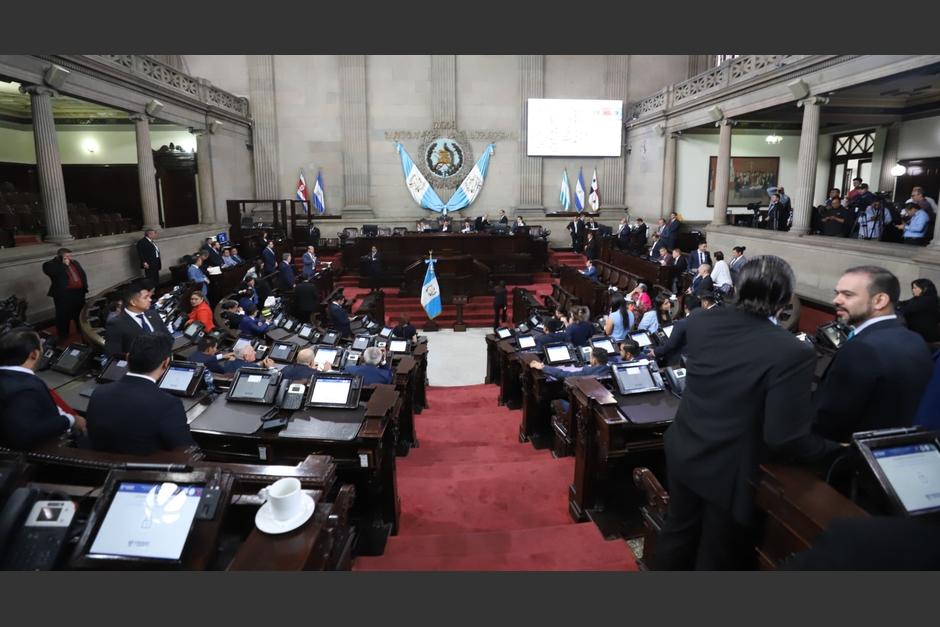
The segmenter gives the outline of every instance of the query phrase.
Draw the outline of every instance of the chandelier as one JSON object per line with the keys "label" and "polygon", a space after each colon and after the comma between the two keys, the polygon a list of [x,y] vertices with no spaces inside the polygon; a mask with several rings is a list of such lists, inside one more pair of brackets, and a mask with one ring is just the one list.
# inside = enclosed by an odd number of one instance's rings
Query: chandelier
{"label": "chandelier", "polygon": [[778,135],[774,131],[769,135],[764,138],[767,144],[774,145],[778,144],[783,141],[783,137]]}

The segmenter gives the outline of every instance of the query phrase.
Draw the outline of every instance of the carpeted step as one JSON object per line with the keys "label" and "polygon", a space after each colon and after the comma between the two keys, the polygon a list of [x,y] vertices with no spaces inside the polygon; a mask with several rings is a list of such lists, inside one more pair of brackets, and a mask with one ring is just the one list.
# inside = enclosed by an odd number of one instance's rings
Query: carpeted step
{"label": "carpeted step", "polygon": [[519,530],[460,534],[440,534],[420,536],[399,536],[391,538],[382,557],[357,558],[354,570],[488,570],[492,571],[551,570],[637,571],[636,559],[624,541],[604,541],[594,524],[562,525]]}
{"label": "carpeted step", "polygon": [[426,441],[422,440],[422,446],[413,450],[409,453],[407,466],[410,468],[420,466],[428,466],[436,464],[449,464],[454,465],[461,464],[504,463],[537,459],[541,460],[544,456],[544,451],[538,451],[529,445],[523,445],[518,442],[507,444],[501,444],[488,443],[482,446],[470,445],[462,443],[445,446],[434,444],[430,440]]}

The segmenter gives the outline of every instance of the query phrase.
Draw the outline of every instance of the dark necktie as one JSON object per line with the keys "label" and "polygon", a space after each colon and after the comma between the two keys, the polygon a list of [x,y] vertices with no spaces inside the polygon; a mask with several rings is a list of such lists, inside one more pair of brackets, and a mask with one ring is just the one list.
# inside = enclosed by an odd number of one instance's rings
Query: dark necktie
{"label": "dark necktie", "polygon": [[144,331],[152,332],[153,328],[146,319],[145,315],[142,313],[136,315],[140,322],[141,326]]}

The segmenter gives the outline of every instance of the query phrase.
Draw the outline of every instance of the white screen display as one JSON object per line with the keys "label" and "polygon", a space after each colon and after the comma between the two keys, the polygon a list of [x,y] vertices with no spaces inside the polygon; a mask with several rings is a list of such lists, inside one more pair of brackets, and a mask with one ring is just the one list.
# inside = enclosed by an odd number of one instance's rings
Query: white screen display
{"label": "white screen display", "polygon": [[317,379],[310,400],[310,404],[344,404],[347,400],[352,381],[348,379]]}
{"label": "white screen display", "polygon": [[189,324],[184,331],[184,335],[191,336],[198,332],[199,327],[199,323],[193,323]]}
{"label": "white screen display", "polygon": [[278,359],[282,360],[287,358],[291,351],[292,346],[284,344],[276,344],[273,349],[271,355],[272,359]]}
{"label": "white screen display", "polygon": [[[527,110],[527,155],[532,156],[604,156],[621,157],[623,131],[623,101],[608,100],[529,99]],[[590,177],[585,182],[585,187],[589,190],[590,182]]]}
{"label": "white screen display", "polygon": [[366,336],[359,336],[353,341],[352,349],[357,350],[363,350],[368,347],[370,341],[370,337]]}
{"label": "white screen display", "polygon": [[332,365],[337,354],[337,349],[326,349],[322,348],[317,350],[314,360],[314,365],[318,367],[326,364],[330,364]]}
{"label": "white screen display", "polygon": [[642,348],[650,345],[651,341],[649,337],[646,333],[639,333],[631,336],[632,339]]}
{"label": "white screen display", "polygon": [[390,337],[392,333],[392,329],[388,327],[384,327],[380,333],[378,334],[381,336],[386,338]]}
{"label": "white screen display", "polygon": [[303,325],[297,334],[304,339],[308,339],[311,334],[313,329],[310,325]]}
{"label": "white screen display", "polygon": [[167,371],[162,380],[160,385],[161,389],[177,391],[185,391],[192,380],[194,370],[187,368],[171,366]]}
{"label": "white screen display", "polygon": [[171,483],[156,484],[122,482],[118,488],[90,549],[89,554],[176,560],[180,558],[202,494],[202,488],[197,486],[181,486]]}
{"label": "white screen display", "polygon": [[407,352],[407,341],[403,340],[392,340],[390,343],[390,352]]}
{"label": "white screen display", "polygon": [[934,444],[916,444],[910,445],[872,450],[873,455],[907,511],[911,513],[940,506],[940,452]]}
{"label": "white screen display", "polygon": [[612,354],[616,352],[610,339],[605,339],[603,340],[595,341],[592,343],[594,348],[600,348],[604,350],[609,354]]}
{"label": "white screen display", "polygon": [[250,375],[239,377],[232,395],[233,398],[250,399],[255,399],[259,400],[264,399],[268,388],[270,377],[258,375]]}
{"label": "white screen display", "polygon": [[535,347],[536,343],[535,338],[531,336],[523,336],[519,338],[519,347],[524,349],[531,348]]}
{"label": "white screen display", "polygon": [[242,338],[243,339],[238,339],[234,345],[232,351],[236,352],[242,348],[251,344],[251,340]]}
{"label": "white screen display", "polygon": [[511,330],[510,330],[506,328],[501,328],[496,331],[498,335],[501,339],[505,339],[511,336],[512,334]]}
{"label": "white screen display", "polygon": [[547,357],[550,362],[556,362],[565,361],[570,359],[570,354],[566,346],[550,346],[545,348]]}

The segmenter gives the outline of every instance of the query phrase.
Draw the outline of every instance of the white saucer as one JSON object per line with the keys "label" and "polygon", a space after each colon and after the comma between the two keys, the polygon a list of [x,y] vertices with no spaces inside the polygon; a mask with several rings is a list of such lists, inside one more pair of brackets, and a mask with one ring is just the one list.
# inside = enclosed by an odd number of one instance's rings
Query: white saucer
{"label": "white saucer", "polygon": [[263,532],[270,534],[279,534],[288,532],[298,528],[310,519],[315,510],[315,503],[313,498],[307,494],[303,494],[303,504],[301,513],[294,517],[285,521],[278,520],[273,517],[270,503],[266,502],[261,506],[256,514],[255,521],[257,528]]}

